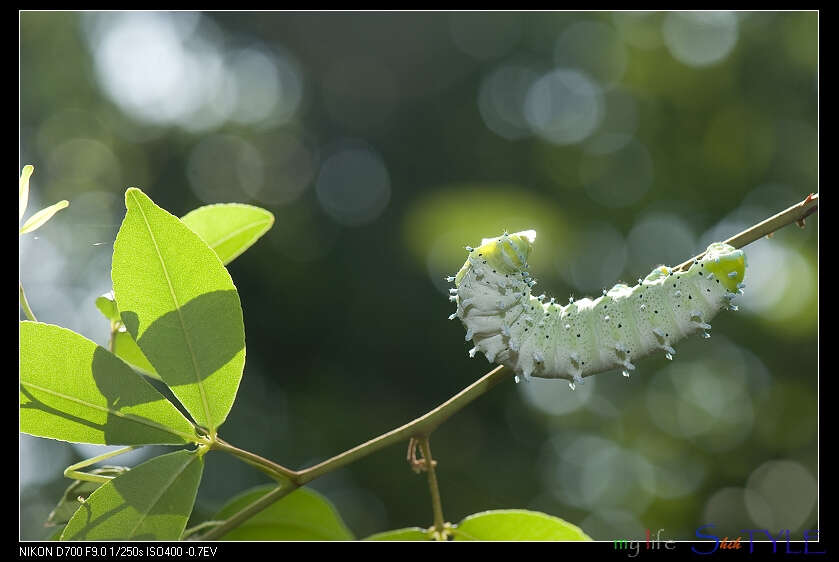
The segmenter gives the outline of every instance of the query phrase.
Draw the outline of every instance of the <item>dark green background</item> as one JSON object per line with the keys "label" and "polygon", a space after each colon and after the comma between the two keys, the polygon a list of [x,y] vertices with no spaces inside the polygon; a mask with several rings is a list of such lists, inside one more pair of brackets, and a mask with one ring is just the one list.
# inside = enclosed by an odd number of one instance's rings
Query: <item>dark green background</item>
{"label": "dark green background", "polygon": [[[29,212],[66,197],[72,205],[20,245],[21,278],[39,320],[64,325],[104,344],[108,327],[94,307],[94,297],[108,290],[111,246],[123,213],[122,195],[128,186],[140,187],[161,206],[179,216],[204,203],[238,201],[267,207],[277,220],[265,238],[229,266],[243,303],[248,360],[235,406],[220,434],[225,440],[294,468],[312,465],[426,412],[490,369],[483,357],[468,360],[463,326],[445,319],[452,311],[441,276],[455,273],[466,257],[461,247],[508,230],[535,228],[540,233],[531,267],[540,289],[562,301],[645,275],[655,264],[678,262],[818,190],[818,15],[814,13],[739,13],[732,50],[712,65],[687,64],[677,47],[694,41],[674,14],[550,13],[457,14],[453,13],[238,13],[178,14],[195,25],[185,49],[202,40],[221,60],[244,48],[259,49],[292,68],[302,88],[294,113],[249,123],[222,120],[206,130],[157,115],[155,124],[132,115],[102,88],[95,51],[124,15],[25,12],[20,15],[20,163],[35,165]],[[679,345],[672,365],[659,356],[642,361],[629,382],[616,373],[601,374],[573,395],[564,383],[499,386],[445,424],[432,437],[446,518],[453,521],[489,508],[540,509],[578,524],[596,539],[643,537],[644,529],[664,529],[664,538],[693,538],[697,526],[716,523],[720,536],[750,527],[816,529],[817,427],[817,215],[802,230],[791,227],[751,246],[741,313],[721,313],[708,340],[694,338]],[[494,71],[505,65],[528,69],[536,78],[559,66],[581,69],[603,92],[607,117],[591,136],[618,131],[629,148],[608,152],[588,141],[557,145],[518,126],[503,136],[486,126],[478,96]],[[431,524],[427,482],[409,470],[400,444],[312,483],[335,503],[357,536],[403,526]],[[347,147],[375,154],[387,170],[389,197],[383,211],[366,224],[348,225],[326,211],[316,188],[324,162]],[[42,523],[67,484],[60,471],[84,454],[66,443],[21,437],[21,539],[47,537]],[[195,521],[212,514],[231,496],[266,479],[250,467],[219,453],[211,453],[198,496]],[[247,183],[253,161],[262,163],[264,191],[296,176],[302,192],[292,201],[264,201]],[[349,167],[331,185],[351,201],[370,179]],[[201,142],[223,139],[212,160],[191,160]],[[211,201],[191,188],[190,176],[215,181]],[[306,159],[282,151],[290,139],[305,147]],[[522,99],[528,87],[501,82]],[[172,16],[152,14],[158,24]]]}

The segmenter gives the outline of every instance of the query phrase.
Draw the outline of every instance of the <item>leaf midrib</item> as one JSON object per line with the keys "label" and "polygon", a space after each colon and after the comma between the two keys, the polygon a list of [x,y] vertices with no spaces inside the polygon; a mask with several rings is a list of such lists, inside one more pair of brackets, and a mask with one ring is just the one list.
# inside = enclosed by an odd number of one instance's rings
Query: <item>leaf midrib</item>
{"label": "leaf midrib", "polygon": [[172,428],[133,414],[127,414],[106,406],[102,406],[79,398],[64,394],[48,388],[30,382],[22,381],[19,383],[34,389],[93,409],[112,414],[123,419],[151,427],[155,429],[161,430],[180,437],[185,438],[186,442],[195,442],[195,437]]}
{"label": "leaf midrib", "polygon": [[215,425],[211,417],[206,393],[202,383],[197,361],[182,314],[181,308],[174,291],[167,267],[158,246],[155,236],[139,201],[134,193],[130,193],[143,219],[145,225],[153,244],[163,271],[170,293],[173,303],[177,312],[192,363],[199,392],[204,410],[206,420],[212,433],[215,433]]}
{"label": "leaf midrib", "polygon": [[149,504],[147,509],[143,511],[137,523],[128,535],[129,538],[133,537],[137,530],[145,520],[150,512],[157,504],[166,491],[171,487],[175,480],[179,478],[189,465],[192,462],[198,458],[193,454],[189,454],[191,455],[181,467],[179,470],[175,471],[173,475],[165,485],[161,487],[160,491],[151,503]]}
{"label": "leaf midrib", "polygon": [[258,226],[266,225],[271,223],[271,219],[264,219],[266,220],[255,221],[247,224],[208,244],[214,249],[224,243],[243,232]]}

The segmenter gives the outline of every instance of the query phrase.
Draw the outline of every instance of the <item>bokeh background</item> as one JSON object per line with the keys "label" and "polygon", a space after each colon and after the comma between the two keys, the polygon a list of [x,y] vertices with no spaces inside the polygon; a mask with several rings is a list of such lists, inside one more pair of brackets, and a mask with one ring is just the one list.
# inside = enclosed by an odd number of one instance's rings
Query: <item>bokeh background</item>
{"label": "bokeh background", "polygon": [[[29,212],[63,198],[72,203],[45,227],[20,241],[20,275],[37,316],[106,344],[108,326],[93,304],[109,288],[112,244],[124,212],[123,190],[136,185],[177,216],[208,202],[250,202],[276,214],[275,228],[229,267],[242,299],[247,338],[247,363],[236,405],[220,434],[228,441],[298,469],[316,463],[422,414],[490,370],[484,357],[468,358],[463,326],[445,319],[453,311],[443,277],[456,272],[466,257],[462,247],[506,230],[537,229],[539,236],[531,267],[543,291],[560,299],[598,293],[618,280],[633,281],[659,263],[675,264],[818,190],[818,13],[72,13],[20,13],[20,163],[35,165]],[[447,422],[432,437],[447,520],[494,508],[531,508],[564,517],[597,539],[640,538],[647,527],[667,538],[693,538],[696,527],[713,523],[720,536],[751,527],[800,530],[817,527],[817,341],[818,215],[802,230],[792,226],[747,247],[749,269],[740,312],[717,316],[711,338],[683,341],[672,364],[659,355],[641,362],[629,381],[616,372],[596,376],[572,392],[564,382],[504,383]],[[432,522],[426,480],[407,469],[404,446],[393,446],[312,483],[339,508],[355,535]],[[20,436],[21,539],[41,539],[50,533],[42,523],[65,487],[64,466],[102,452],[100,448]],[[208,518],[231,496],[267,478],[225,454],[210,454],[193,519]],[[147,447],[125,461],[131,465],[164,449]]]}

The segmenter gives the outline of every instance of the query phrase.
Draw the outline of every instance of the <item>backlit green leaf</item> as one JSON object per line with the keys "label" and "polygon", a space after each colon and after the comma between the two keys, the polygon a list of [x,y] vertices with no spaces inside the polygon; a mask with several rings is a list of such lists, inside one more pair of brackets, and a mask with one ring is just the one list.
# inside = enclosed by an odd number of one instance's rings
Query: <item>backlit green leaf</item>
{"label": "backlit green leaf", "polygon": [[196,440],[194,427],[175,407],[128,366],[108,351],[76,333],[55,325],[25,321],[20,323],[20,430],[28,434],[67,441],[111,445],[184,444]]}
{"label": "backlit green leaf", "polygon": [[67,200],[63,200],[39,211],[30,217],[19,230],[19,234],[22,234],[34,231],[44,224],[57,212],[69,206],[69,202]]}
{"label": "backlit green leaf", "polygon": [[193,508],[203,469],[203,458],[196,452],[182,450],[154,458],[145,462],[104,484],[91,494],[71,518],[62,535],[61,540],[177,540],[181,537]]}
{"label": "backlit green leaf", "polygon": [[156,371],[198,423],[214,432],[225,420],[235,399],[245,362],[244,326],[239,296],[229,274],[217,256],[201,238],[174,216],[157,206],[139,189],[129,188],[125,196],[127,212],[114,244],[112,278],[116,302],[125,326]]}
{"label": "backlit green leaf", "polygon": [[538,512],[513,509],[515,510],[502,510],[488,511],[468,516],[458,524],[454,532],[455,540],[548,541],[587,541],[592,540],[580,528],[557,517]]}
{"label": "backlit green leaf", "polygon": [[113,322],[121,322],[118,309],[111,293],[108,293],[99,297],[95,301],[95,305],[105,317],[107,319]]}
{"label": "backlit green leaf", "polygon": [[[222,540],[353,540],[353,536],[340,517],[333,505],[319,493],[307,488],[300,488],[277,501],[222,537]],[[241,494],[229,502],[213,519],[219,520],[226,519],[272,490],[276,487],[269,485],[252,489]]]}
{"label": "backlit green leaf", "polygon": [[274,215],[266,210],[250,205],[232,203],[209,205],[197,208],[180,219],[196,233],[215,251],[225,265],[240,255],[252,245],[265,233],[270,229],[274,221]]}
{"label": "backlit green leaf", "polygon": [[19,183],[19,220],[22,220],[28,204],[29,188],[30,177],[34,171],[34,167],[31,165],[25,165],[21,173]]}
{"label": "backlit green leaf", "polygon": [[160,380],[160,377],[137,344],[129,333],[125,331],[117,331],[113,337],[113,350],[114,354],[144,374],[153,378]]}

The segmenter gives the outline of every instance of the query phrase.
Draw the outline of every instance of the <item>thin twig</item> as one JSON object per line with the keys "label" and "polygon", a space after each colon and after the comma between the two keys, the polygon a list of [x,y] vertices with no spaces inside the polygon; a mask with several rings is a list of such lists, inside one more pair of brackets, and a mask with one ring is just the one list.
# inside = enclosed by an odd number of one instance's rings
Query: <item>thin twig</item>
{"label": "thin twig", "polygon": [[214,540],[223,536],[249,518],[263,510],[275,502],[298,488],[296,484],[291,483],[275,488],[218,525],[196,540]]}
{"label": "thin twig", "polygon": [[445,520],[443,516],[441,500],[436,476],[435,463],[432,458],[429,439],[428,435],[421,435],[417,440],[421,450],[426,471],[428,472],[428,483],[431,496],[433,513],[433,524],[436,535],[440,538],[445,538],[444,528]]}
{"label": "thin twig", "polygon": [[[802,227],[806,217],[816,212],[818,208],[818,193],[807,196],[804,200],[773,216],[733,236],[724,242],[736,248],[741,248],[790,224],[797,223]],[[675,267],[676,271],[689,269],[690,265],[704,256],[704,252]]]}
{"label": "thin twig", "polygon": [[[430,412],[404,425],[312,467],[301,471],[294,471],[249,452],[233,446],[217,438],[213,448],[231,453],[280,481],[287,480],[270,493],[242,509],[206,534],[201,536],[198,540],[211,540],[219,537],[245,520],[271,505],[291,491],[321,475],[343,466],[392,444],[423,434],[429,434],[439,425],[479,396],[510,376],[511,372],[505,366],[498,366],[469,386]],[[278,490],[287,490],[281,495]]]}
{"label": "thin twig", "polygon": [[297,483],[302,485],[321,475],[343,466],[392,444],[402,441],[416,435],[429,434],[442,423],[458,411],[505,379],[511,376],[512,372],[502,365],[497,367],[457,394],[436,408],[416,419],[404,425],[323,462],[307,469],[297,472]]}

